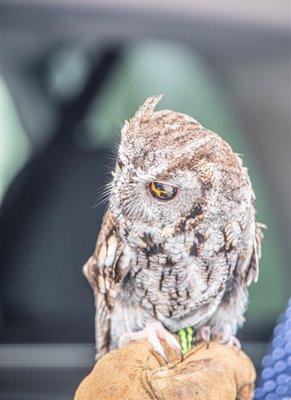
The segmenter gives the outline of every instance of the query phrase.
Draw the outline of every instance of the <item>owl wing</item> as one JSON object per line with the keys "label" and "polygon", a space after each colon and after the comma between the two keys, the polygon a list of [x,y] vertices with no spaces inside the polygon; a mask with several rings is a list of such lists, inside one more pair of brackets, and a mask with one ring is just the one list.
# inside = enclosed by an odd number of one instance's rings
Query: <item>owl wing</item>
{"label": "owl wing", "polygon": [[[253,282],[257,282],[259,274],[259,260],[261,256],[261,245],[263,236],[262,229],[265,228],[265,225],[257,222],[254,222],[251,228],[251,234],[249,239],[244,250],[240,252],[238,258],[235,272],[241,281],[244,285],[249,286]],[[235,247],[236,240],[234,230],[231,234],[227,232],[226,237],[226,242],[229,247]]]}
{"label": "owl wing", "polygon": [[122,255],[124,248],[124,243],[120,237],[118,231],[118,224],[113,214],[108,211],[104,216],[101,228],[93,255],[87,261],[83,268],[83,272],[90,284],[94,292],[96,311],[95,321],[96,335],[96,349],[98,358],[109,350],[110,342],[110,315],[114,307],[116,295],[118,288],[118,284],[122,279],[124,273],[129,264],[128,260],[124,264],[124,258]]}

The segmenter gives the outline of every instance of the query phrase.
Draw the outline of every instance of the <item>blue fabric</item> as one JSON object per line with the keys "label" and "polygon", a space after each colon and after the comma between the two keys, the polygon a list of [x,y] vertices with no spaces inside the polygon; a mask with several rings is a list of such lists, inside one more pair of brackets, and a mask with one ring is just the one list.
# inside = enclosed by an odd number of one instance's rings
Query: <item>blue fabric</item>
{"label": "blue fabric", "polygon": [[262,362],[262,370],[261,375],[258,381],[258,386],[255,392],[255,399],[266,400],[291,400],[291,299],[289,299],[287,306],[283,314],[279,317],[277,325],[274,330],[273,336],[270,347]]}

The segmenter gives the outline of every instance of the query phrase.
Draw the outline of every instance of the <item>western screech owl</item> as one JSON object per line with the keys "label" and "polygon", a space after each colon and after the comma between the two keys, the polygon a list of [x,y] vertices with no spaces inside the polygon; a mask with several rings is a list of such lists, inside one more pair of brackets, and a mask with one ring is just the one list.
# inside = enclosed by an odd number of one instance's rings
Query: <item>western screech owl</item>
{"label": "western screech owl", "polygon": [[242,325],[248,298],[247,286],[258,279],[262,235],[261,230],[262,225],[256,222],[254,195],[247,171],[238,155],[216,134],[206,129],[194,119],[184,114],[168,110],[154,111],[155,106],[160,101],[160,97],[149,97],[128,123],[123,126],[113,179],[110,186],[109,203],[94,252],[85,265],[84,272],[94,291],[96,306],[96,330],[97,358],[110,349],[134,339],[147,338],[151,343],[154,350],[165,356],[160,339],[167,341],[172,347],[179,348],[179,344],[171,333],[191,325],[197,332],[198,337],[207,340],[216,335],[223,342],[236,342],[235,336],[238,327]]}

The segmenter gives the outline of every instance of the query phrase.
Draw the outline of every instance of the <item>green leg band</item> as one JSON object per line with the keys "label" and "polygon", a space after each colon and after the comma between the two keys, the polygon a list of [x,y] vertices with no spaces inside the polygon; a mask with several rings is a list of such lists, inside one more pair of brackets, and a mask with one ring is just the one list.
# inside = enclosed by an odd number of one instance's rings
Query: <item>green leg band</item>
{"label": "green leg band", "polygon": [[194,341],[195,335],[192,327],[186,327],[188,328],[181,329],[176,332],[178,334],[179,338],[180,346],[181,344],[182,353],[185,354],[192,348]]}

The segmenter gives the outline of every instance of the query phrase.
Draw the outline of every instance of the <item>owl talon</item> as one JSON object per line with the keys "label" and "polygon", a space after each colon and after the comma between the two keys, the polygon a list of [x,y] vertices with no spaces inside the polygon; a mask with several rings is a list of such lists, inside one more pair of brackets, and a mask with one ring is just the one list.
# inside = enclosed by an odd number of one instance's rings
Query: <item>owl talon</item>
{"label": "owl talon", "polygon": [[209,346],[209,344],[211,340],[211,330],[210,326],[204,326],[199,329],[198,328],[197,335],[197,341],[205,341],[207,344],[207,349]]}
{"label": "owl talon", "polygon": [[119,347],[129,343],[130,341],[137,340],[145,339],[149,341],[152,346],[153,350],[159,354],[164,358],[167,363],[168,361],[165,351],[160,341],[161,340],[165,341],[170,347],[181,354],[182,354],[181,346],[172,334],[166,330],[160,322],[156,321],[149,321],[146,325],[145,329],[136,332],[132,332],[124,333],[120,338],[118,343]]}
{"label": "owl talon", "polygon": [[221,344],[225,344],[231,347],[235,347],[239,352],[241,349],[241,344],[240,342],[234,334],[233,336],[233,331],[230,325],[228,324],[224,324],[223,329],[214,331],[213,336],[217,338]]}
{"label": "owl talon", "polygon": [[241,344],[239,340],[235,336],[231,336],[226,342],[223,342],[227,345],[231,347],[233,347],[237,349],[239,353],[241,350]]}

